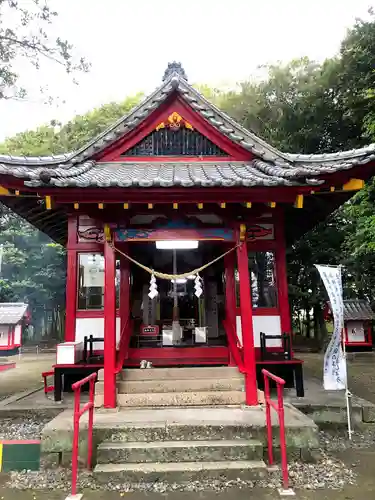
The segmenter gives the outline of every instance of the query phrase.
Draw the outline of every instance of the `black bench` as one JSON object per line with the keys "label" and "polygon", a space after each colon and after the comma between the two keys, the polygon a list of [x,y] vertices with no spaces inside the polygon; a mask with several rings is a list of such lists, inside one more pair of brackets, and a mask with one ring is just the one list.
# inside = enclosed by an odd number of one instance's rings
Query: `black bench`
{"label": "black bench", "polygon": [[[303,361],[299,359],[293,358],[291,347],[290,335],[284,333],[280,335],[267,335],[261,331],[260,336],[260,360],[256,361],[257,384],[260,389],[264,390],[264,378],[262,372],[263,367],[275,375],[284,379],[286,383],[284,387],[295,387],[296,391],[297,397],[304,397],[303,370]],[[267,348],[267,340],[281,340],[282,348],[281,352],[270,352]]]}
{"label": "black bench", "polygon": [[95,337],[92,335],[88,336],[90,337],[85,336],[84,338],[83,355],[83,363],[95,363],[97,362],[103,358],[102,356],[98,356],[94,357],[93,352],[93,347],[95,342],[104,342],[104,338],[99,337]]}

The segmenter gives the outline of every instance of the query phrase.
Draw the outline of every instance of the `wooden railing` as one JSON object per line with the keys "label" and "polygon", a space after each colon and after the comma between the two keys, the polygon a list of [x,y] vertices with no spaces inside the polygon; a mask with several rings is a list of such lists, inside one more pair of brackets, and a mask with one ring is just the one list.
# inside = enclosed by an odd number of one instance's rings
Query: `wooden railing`
{"label": "wooden railing", "polygon": [[[262,369],[262,373],[264,378],[266,413],[267,436],[268,444],[268,457],[270,466],[274,465],[273,442],[271,408],[272,408],[277,412],[279,423],[281,460],[282,480],[284,494],[289,491],[289,479],[287,455],[286,443],[285,424],[284,410],[283,391],[285,383],[285,380],[276,376],[265,369]],[[270,380],[272,380],[276,383],[277,391],[277,403],[271,399],[270,388]]]}
{"label": "wooden railing", "polygon": [[223,323],[227,336],[228,344],[230,351],[236,364],[241,372],[245,371],[244,370],[244,365],[242,351],[242,346],[241,346],[235,330],[235,326],[226,318]]}
{"label": "wooden railing", "polygon": [[[82,498],[77,493],[78,462],[79,444],[79,440],[80,418],[85,412],[89,412],[88,421],[87,462],[87,467],[90,471],[92,464],[93,440],[93,424],[94,406],[95,386],[95,382],[97,378],[97,373],[92,373],[83,379],[73,384],[72,389],[74,392],[74,406],[73,429],[72,462],[72,476],[71,497],[67,498]],[[89,401],[81,407],[81,388],[89,382]]]}
{"label": "wooden railing", "polygon": [[117,354],[116,369],[116,373],[118,373],[122,370],[123,364],[125,360],[128,353],[130,339],[133,326],[133,322],[129,317],[126,322],[123,328],[122,328],[119,345],[119,349]]}

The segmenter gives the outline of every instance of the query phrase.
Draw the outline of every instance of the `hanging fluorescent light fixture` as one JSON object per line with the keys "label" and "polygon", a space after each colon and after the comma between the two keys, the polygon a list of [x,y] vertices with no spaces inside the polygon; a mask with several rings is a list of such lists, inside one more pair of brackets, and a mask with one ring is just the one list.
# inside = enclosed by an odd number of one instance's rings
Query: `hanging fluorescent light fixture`
{"label": "hanging fluorescent light fixture", "polygon": [[178,249],[197,249],[199,244],[199,242],[195,240],[163,240],[159,241],[156,241],[156,248],[159,249],[180,250]]}
{"label": "hanging fluorescent light fixture", "polygon": [[186,278],[177,278],[176,280],[172,280],[171,279],[172,283],[176,282],[176,284],[184,284],[188,281],[187,280]]}

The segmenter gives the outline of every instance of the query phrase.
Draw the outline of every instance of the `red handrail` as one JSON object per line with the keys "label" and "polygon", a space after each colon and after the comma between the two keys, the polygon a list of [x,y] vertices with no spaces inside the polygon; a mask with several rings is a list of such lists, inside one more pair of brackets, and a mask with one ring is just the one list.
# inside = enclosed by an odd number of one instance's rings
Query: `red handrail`
{"label": "red handrail", "polygon": [[55,391],[54,390],[54,385],[48,386],[47,383],[47,378],[54,375],[54,371],[52,370],[53,371],[42,372],[42,375],[44,383],[44,392],[46,396],[47,394],[47,393]]}
{"label": "red handrail", "polygon": [[232,323],[228,320],[223,320],[223,324],[227,335],[228,345],[235,362],[241,372],[245,371],[244,370],[244,366],[242,354],[242,350],[234,327]]}
{"label": "red handrail", "polygon": [[[73,436],[72,459],[72,485],[71,492],[72,496],[76,495],[77,487],[78,465],[79,433],[79,422],[82,415],[87,411],[89,412],[88,423],[88,438],[87,461],[87,468],[91,470],[92,460],[93,438],[93,421],[94,405],[95,385],[95,381],[97,377],[97,373],[92,373],[83,379],[73,384],[72,389],[74,392],[74,427]],[[89,383],[89,402],[87,403],[81,408],[80,403],[81,387],[87,383]]]}
{"label": "red handrail", "polygon": [[[264,380],[266,411],[267,437],[268,441],[268,453],[269,465],[272,466],[274,462],[273,449],[272,423],[271,420],[271,407],[277,412],[278,416],[280,431],[280,439],[281,461],[283,486],[284,490],[288,490],[289,486],[289,481],[287,457],[285,427],[283,393],[283,388],[285,384],[285,380],[272,374],[267,369],[262,369]],[[277,390],[277,403],[271,400],[270,393],[270,379],[276,382]]]}
{"label": "red handrail", "polygon": [[120,338],[119,347],[117,358],[116,367],[116,373],[118,373],[122,370],[123,364],[127,354],[129,345],[130,335],[132,328],[132,322],[130,318],[128,318],[122,330]]}

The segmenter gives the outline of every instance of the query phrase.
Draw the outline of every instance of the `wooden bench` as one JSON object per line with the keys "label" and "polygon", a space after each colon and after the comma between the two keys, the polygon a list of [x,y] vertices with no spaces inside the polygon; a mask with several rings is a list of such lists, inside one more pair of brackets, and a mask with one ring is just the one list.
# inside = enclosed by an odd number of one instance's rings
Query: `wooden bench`
{"label": "wooden bench", "polygon": [[[304,397],[303,368],[303,361],[292,356],[290,337],[288,334],[276,335],[267,335],[261,332],[260,335],[260,342],[261,346],[260,353],[261,359],[256,361],[256,367],[258,387],[262,389],[264,388],[264,380],[261,371],[264,367],[265,368],[286,381],[286,387],[295,387],[296,391],[297,397]],[[270,352],[267,348],[267,340],[281,340],[282,346],[282,350],[279,352]]]}

